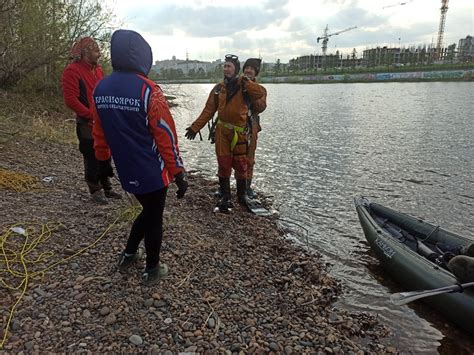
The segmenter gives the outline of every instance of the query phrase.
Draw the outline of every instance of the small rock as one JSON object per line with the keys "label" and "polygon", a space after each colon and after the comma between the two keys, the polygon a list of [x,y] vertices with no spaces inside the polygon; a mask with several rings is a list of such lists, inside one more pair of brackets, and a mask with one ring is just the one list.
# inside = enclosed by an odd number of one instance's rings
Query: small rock
{"label": "small rock", "polygon": [[21,323],[19,321],[15,320],[13,320],[10,326],[12,331],[15,331],[21,328]]}
{"label": "small rock", "polygon": [[196,346],[192,346],[185,348],[184,352],[185,351],[187,353],[193,353],[197,352],[198,347]]}
{"label": "small rock", "polygon": [[105,319],[105,324],[110,325],[115,323],[116,322],[116,318],[114,314],[112,314],[108,315]]}
{"label": "small rock", "polygon": [[106,306],[102,308],[101,308],[100,313],[103,317],[104,316],[110,313],[110,311],[109,307]]}
{"label": "small rock", "polygon": [[232,344],[231,349],[230,347],[231,352],[239,352],[241,348],[239,343],[236,343]]}
{"label": "small rock", "polygon": [[160,300],[155,300],[153,304],[154,307],[159,308],[164,307],[168,304],[164,301]]}
{"label": "small rock", "polygon": [[208,328],[213,329],[215,326],[215,322],[214,318],[211,317],[211,319],[210,317],[207,323]]}
{"label": "small rock", "polygon": [[152,298],[150,298],[146,300],[145,301],[144,303],[145,307],[149,308],[150,307],[154,304],[154,299]]}
{"label": "small rock", "polygon": [[80,268],[78,267],[80,267],[78,263],[72,262],[70,265],[71,269],[76,270]]}
{"label": "small rock", "polygon": [[279,350],[280,349],[278,344],[274,342],[270,342],[268,346],[270,349],[271,350],[275,352],[278,352]]}
{"label": "small rock", "polygon": [[135,345],[139,345],[143,344],[143,342],[142,338],[138,335],[133,335],[129,337],[129,341]]}
{"label": "small rock", "polygon": [[34,345],[35,344],[31,341],[27,341],[29,342],[26,342],[24,346],[25,346],[25,350],[27,351],[31,351],[33,349]]}
{"label": "small rock", "polygon": [[83,311],[83,317],[85,318],[89,318],[91,317],[91,313],[90,311],[86,309],[86,310]]}
{"label": "small rock", "polygon": [[166,318],[164,321],[164,323],[168,325],[172,323],[172,319],[170,318]]}

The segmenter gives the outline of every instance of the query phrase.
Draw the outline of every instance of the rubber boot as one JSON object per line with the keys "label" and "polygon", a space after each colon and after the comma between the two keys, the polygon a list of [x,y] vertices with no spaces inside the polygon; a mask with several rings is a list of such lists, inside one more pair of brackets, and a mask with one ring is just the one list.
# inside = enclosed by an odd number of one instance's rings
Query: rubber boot
{"label": "rubber boot", "polygon": [[247,205],[247,180],[245,179],[238,179],[236,180],[237,184],[237,192],[238,202],[242,204]]}
{"label": "rubber boot", "polygon": [[219,181],[220,189],[222,196],[217,205],[219,208],[220,212],[224,212],[224,213],[229,211],[229,209],[233,207],[231,201],[231,199],[230,178],[227,178],[219,177]]}
{"label": "rubber boot", "polygon": [[248,198],[250,199],[254,199],[256,198],[256,194],[255,193],[251,187],[252,181],[251,177],[250,179],[247,179],[247,183],[246,192]]}

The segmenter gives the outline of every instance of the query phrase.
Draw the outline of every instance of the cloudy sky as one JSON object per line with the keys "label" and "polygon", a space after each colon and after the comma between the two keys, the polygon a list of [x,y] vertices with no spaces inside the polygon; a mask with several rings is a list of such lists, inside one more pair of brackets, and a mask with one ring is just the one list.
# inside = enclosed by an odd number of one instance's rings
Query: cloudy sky
{"label": "cloudy sky", "polygon": [[[189,58],[208,61],[223,57],[227,53],[237,54],[242,58],[261,56],[266,62],[274,62],[278,58],[283,62],[300,55],[321,53],[321,44],[315,40],[322,34],[327,24],[331,33],[358,26],[351,30],[329,38],[328,53],[338,51],[349,54],[354,47],[360,54],[364,49],[379,45],[404,46],[436,43],[439,23],[441,1],[435,0],[262,0],[258,1],[242,0],[238,1],[204,0],[109,0],[121,27],[140,32],[153,48],[154,60],[170,59],[173,55],[184,60],[188,51]],[[445,44],[458,43],[459,39],[474,34],[474,0],[452,0],[449,4],[445,29]]]}

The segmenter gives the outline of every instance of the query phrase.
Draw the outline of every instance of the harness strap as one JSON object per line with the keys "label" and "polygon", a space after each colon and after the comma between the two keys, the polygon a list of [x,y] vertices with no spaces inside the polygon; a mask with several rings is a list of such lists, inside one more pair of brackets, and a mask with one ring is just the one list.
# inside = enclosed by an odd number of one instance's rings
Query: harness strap
{"label": "harness strap", "polygon": [[234,132],[233,138],[230,146],[232,152],[233,150],[237,144],[238,140],[238,133],[244,133],[246,129],[246,127],[244,127],[236,126],[227,122],[222,121],[219,117],[216,124],[221,125],[226,128],[229,129],[233,130]]}

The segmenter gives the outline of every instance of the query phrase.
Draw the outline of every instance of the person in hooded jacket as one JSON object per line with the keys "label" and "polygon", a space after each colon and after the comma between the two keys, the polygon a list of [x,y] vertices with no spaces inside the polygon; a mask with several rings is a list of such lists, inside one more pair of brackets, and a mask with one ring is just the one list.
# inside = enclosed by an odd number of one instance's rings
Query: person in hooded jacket
{"label": "person in hooded jacket", "polygon": [[139,33],[129,30],[118,30],[113,33],[111,41],[111,57],[113,73],[99,83],[93,93],[94,105],[94,121],[93,130],[95,154],[99,162],[99,168],[105,175],[113,175],[112,168],[107,162],[112,155],[119,179],[124,190],[134,195],[142,206],[142,211],[134,221],[125,249],[119,258],[118,270],[125,271],[140,258],[138,250],[140,241],[144,238],[146,253],[146,266],[142,276],[143,282],[148,285],[156,282],[168,275],[168,266],[160,261],[163,230],[163,215],[168,186],[174,180],[178,187],[177,198],[183,198],[188,186],[185,176],[183,162],[180,155],[175,125],[166,100],[160,87],[147,77],[152,65],[152,51],[149,45]]}
{"label": "person in hooded jacket", "polygon": [[247,149],[248,145],[247,126],[247,117],[250,105],[266,96],[266,91],[262,86],[251,80],[246,76],[239,77],[240,63],[237,56],[229,54],[225,56],[225,60],[223,68],[224,80],[216,85],[212,90],[201,114],[186,130],[186,138],[193,140],[197,134],[216,113],[218,113],[215,135],[215,145],[218,167],[218,173],[221,196],[218,206],[221,212],[227,212],[232,205],[231,199],[230,178],[234,168],[237,185],[237,195],[240,203],[246,203],[247,171]]}
{"label": "person in hooded jacket", "polygon": [[64,70],[61,80],[65,104],[76,113],[76,132],[79,142],[79,150],[83,156],[84,164],[84,173],[86,182],[93,201],[99,204],[108,204],[107,198],[113,198],[120,199],[121,195],[113,191],[109,176],[99,176],[98,171],[98,163],[94,153],[92,131],[92,117],[91,98],[92,92],[95,86],[103,77],[103,73],[102,69],[98,63],[100,56],[100,50],[98,45],[95,40],[90,37],[84,37],[77,40],[72,47],[70,55],[71,62]]}
{"label": "person in hooded jacket", "polygon": [[[263,112],[266,108],[266,92],[264,96],[257,100],[250,106],[248,127],[249,125],[249,143],[247,155],[247,186],[246,193],[249,198],[255,198],[256,196],[251,186],[252,184],[253,174],[255,163],[255,156],[258,137],[258,133],[261,131],[260,118],[259,114]],[[255,81],[259,73],[262,59],[258,58],[248,58],[243,67],[243,72],[250,80]]]}

